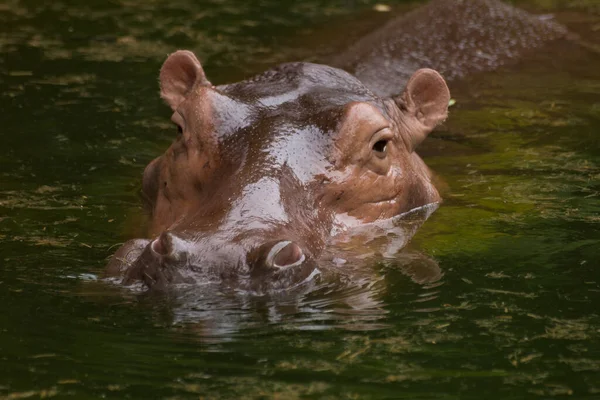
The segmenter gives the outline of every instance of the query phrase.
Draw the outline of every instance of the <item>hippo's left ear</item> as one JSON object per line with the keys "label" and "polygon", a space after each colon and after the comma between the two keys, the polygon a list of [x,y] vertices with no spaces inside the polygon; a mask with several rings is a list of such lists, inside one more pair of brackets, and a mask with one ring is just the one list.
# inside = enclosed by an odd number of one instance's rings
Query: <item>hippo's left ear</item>
{"label": "hippo's left ear", "polygon": [[185,50],[179,50],[169,56],[162,66],[160,73],[160,80],[161,96],[175,112],[179,105],[183,101],[192,89],[197,83],[203,86],[211,86],[210,82],[208,81],[201,65],[196,57],[192,52]]}
{"label": "hippo's left ear", "polygon": [[412,122],[407,124],[409,129],[407,140],[407,146],[411,152],[416,148],[437,125],[446,119],[448,112],[448,106],[450,98],[450,92],[444,80],[440,74],[434,70],[430,69],[420,69],[414,73],[408,82],[404,91],[401,95],[394,98],[394,100],[399,107]]}

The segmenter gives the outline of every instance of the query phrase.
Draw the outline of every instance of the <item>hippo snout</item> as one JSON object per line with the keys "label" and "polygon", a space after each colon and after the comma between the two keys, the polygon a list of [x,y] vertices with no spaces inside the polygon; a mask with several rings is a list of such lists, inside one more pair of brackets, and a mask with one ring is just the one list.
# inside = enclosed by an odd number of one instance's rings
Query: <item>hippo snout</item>
{"label": "hippo snout", "polygon": [[[263,290],[269,288],[284,287],[306,278],[316,267],[310,254],[297,242],[285,239],[264,242],[261,246],[242,242],[233,245],[231,241],[220,240],[214,236],[204,238],[186,239],[177,233],[165,231],[152,240],[136,241],[127,242],[116,254],[130,254],[126,259],[122,257],[111,260],[115,274],[123,273],[123,284],[128,285],[140,280],[148,287],[160,289],[169,284],[186,283],[198,283],[198,279],[215,280],[233,276],[237,279],[247,279],[250,288]],[[258,286],[255,281],[261,282]],[[128,264],[116,266],[121,263]]]}
{"label": "hippo snout", "polygon": [[301,283],[308,279],[313,274],[318,273],[317,263],[311,252],[305,247],[294,241],[283,239],[281,240],[271,241],[264,244],[248,254],[248,258],[250,270],[249,288],[254,291],[259,292],[263,292],[273,290],[285,289]]}
{"label": "hippo snout", "polygon": [[185,263],[187,248],[185,241],[174,234],[169,232],[163,232],[148,245],[152,253],[157,257],[165,261],[173,263],[174,262]]}
{"label": "hippo snout", "polygon": [[167,233],[163,233],[153,240],[133,240],[126,243],[115,254],[128,253],[127,258],[113,256],[109,264],[115,266],[111,269],[116,276],[120,270],[123,278],[122,283],[129,286],[139,280],[149,287],[161,287],[170,283],[192,283],[192,280],[185,278],[183,271],[179,266],[187,264],[187,254],[182,245],[181,240],[174,235]]}
{"label": "hippo snout", "polygon": [[282,269],[297,266],[303,263],[306,259],[306,258],[302,249],[298,244],[290,241],[283,240],[276,243],[272,246],[267,255],[265,263],[268,268]]}

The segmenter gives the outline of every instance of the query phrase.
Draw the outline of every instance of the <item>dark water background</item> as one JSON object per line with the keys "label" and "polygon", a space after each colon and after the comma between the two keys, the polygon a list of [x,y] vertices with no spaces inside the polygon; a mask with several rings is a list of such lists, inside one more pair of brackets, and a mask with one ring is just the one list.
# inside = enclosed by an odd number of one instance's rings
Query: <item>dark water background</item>
{"label": "dark water background", "polygon": [[600,39],[600,7],[595,0],[572,2],[542,0],[519,3],[538,12],[552,12],[586,40],[587,45],[554,46],[517,66],[451,86],[456,102],[449,121],[422,149],[428,163],[446,184],[444,204],[414,237],[409,250],[431,257],[442,279],[427,283],[393,263],[375,264],[362,284],[337,291],[324,287],[302,296],[263,298],[207,290],[205,294],[140,295],[94,281],[117,244],[143,232],[143,215],[137,195],[142,168],[167,147],[174,135],[167,109],[158,99],[157,74],[164,57],[178,47],[193,49],[202,59],[209,78],[216,84],[237,80],[282,61],[318,58],[341,48],[406,6],[392,1],[392,13],[373,12],[373,0],[304,1],[295,5],[273,0],[158,1],[154,0],[67,1],[0,0],[0,398],[307,398],[505,399],[510,398],[600,398]]}

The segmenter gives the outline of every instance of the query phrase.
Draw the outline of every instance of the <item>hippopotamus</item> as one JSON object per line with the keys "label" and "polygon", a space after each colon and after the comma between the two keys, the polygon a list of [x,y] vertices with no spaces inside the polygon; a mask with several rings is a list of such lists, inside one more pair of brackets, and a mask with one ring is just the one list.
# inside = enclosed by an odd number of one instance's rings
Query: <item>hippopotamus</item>
{"label": "hippopotamus", "polygon": [[324,65],[300,62],[285,64],[241,82],[216,87],[209,82],[198,59],[192,52],[183,50],[169,55],[160,72],[161,96],[170,107],[178,136],[167,151],[148,165],[143,174],[142,193],[151,215],[150,239],[139,239],[128,242],[117,252],[109,266],[110,274],[123,274],[125,284],[140,280],[150,287],[215,278],[248,282],[254,287],[280,287],[307,278],[318,266],[318,259],[331,235],[352,226],[390,218],[422,206],[439,202],[441,197],[433,184],[430,172],[415,150],[433,128],[446,118],[450,94],[444,79],[433,69],[419,69],[394,97],[382,98],[375,95],[356,78],[345,71]]}
{"label": "hippopotamus", "polygon": [[[447,117],[450,91],[438,69],[456,79],[471,68],[479,71],[492,68],[534,46],[564,33],[559,26],[492,0],[462,1],[439,0],[415,12],[412,16],[391,22],[383,33],[378,31],[331,62],[341,68],[305,62],[287,63],[240,82],[215,86],[209,81],[198,58],[191,51],[179,50],[168,56],[160,71],[160,95],[171,109],[177,137],[165,153],[152,161],[143,171],[142,196],[150,215],[149,239],[131,239],[118,250],[107,266],[108,275],[118,277],[124,285],[140,282],[151,288],[163,288],[170,284],[227,281],[259,291],[284,288],[309,278],[314,274],[331,238],[355,228],[403,216],[425,207],[434,208],[441,200],[430,170],[415,151],[431,131]],[[463,14],[443,13],[450,3]],[[474,29],[488,34],[464,37]],[[438,33],[430,23],[441,20]],[[471,30],[458,29],[451,26],[471,26]],[[512,22],[500,25],[507,18]],[[460,47],[463,53],[453,54]]]}

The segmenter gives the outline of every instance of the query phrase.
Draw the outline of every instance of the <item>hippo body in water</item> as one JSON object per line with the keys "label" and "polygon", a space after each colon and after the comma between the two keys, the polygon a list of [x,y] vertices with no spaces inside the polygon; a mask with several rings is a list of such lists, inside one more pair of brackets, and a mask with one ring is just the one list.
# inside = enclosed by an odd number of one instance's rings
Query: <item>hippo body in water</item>
{"label": "hippo body in water", "polygon": [[394,95],[396,88],[388,82],[406,82],[414,71],[420,68],[431,68],[436,70],[448,81],[463,79],[476,73],[496,70],[501,67],[517,62],[533,51],[538,50],[552,41],[563,38],[573,37],[564,26],[556,22],[548,15],[535,15],[496,0],[434,0],[410,12],[392,19],[380,28],[360,39],[343,52],[323,61],[327,64],[346,70],[355,76],[377,95],[385,97]]}
{"label": "hippo body in water", "polygon": [[[357,75],[329,66],[307,63],[284,64],[255,77],[234,84],[212,86],[193,52],[178,51],[168,57],[160,72],[161,96],[171,108],[179,136],[164,154],[151,162],[144,171],[142,193],[151,215],[150,239],[135,239],[124,244],[108,263],[107,275],[120,277],[125,285],[140,281],[149,287],[163,287],[171,283],[195,283],[218,280],[259,291],[289,287],[310,277],[316,270],[332,236],[364,225],[382,221],[425,207],[431,210],[440,200],[429,170],[414,150],[446,116],[450,95],[443,77],[432,69],[416,69],[420,65],[439,69],[455,79],[468,71],[468,62],[476,72],[490,69],[549,39],[565,34],[560,27],[492,0],[460,1],[439,0],[423,7],[403,22],[392,21],[383,32],[376,32],[331,62]],[[507,17],[517,23],[512,31],[465,37],[464,25],[481,32],[500,29],[497,22]],[[445,15],[447,22],[440,22],[438,35],[433,41],[428,32],[437,30],[430,22],[440,19],[439,11],[452,4],[465,15]],[[510,44],[498,45],[508,35],[514,39]],[[481,48],[487,44],[487,53],[482,56]],[[453,51],[463,51],[452,58]]]}
{"label": "hippo body in water", "polygon": [[172,119],[180,134],[165,154],[152,161],[144,171],[142,192],[151,212],[151,240],[134,240],[125,244],[112,259],[108,271],[113,275],[124,274],[124,284],[140,280],[149,286],[221,279],[258,290],[281,287],[304,280],[316,270],[318,259],[332,234],[362,224],[390,218],[441,200],[427,168],[414,149],[438,123],[446,118],[450,94],[442,76],[429,68],[417,71],[397,97],[384,99],[377,97],[358,80],[344,71],[323,65],[304,63],[285,64],[246,81],[214,87],[207,79],[199,62],[191,51],[177,51],[166,60],[160,73],[161,95],[173,111]]}

